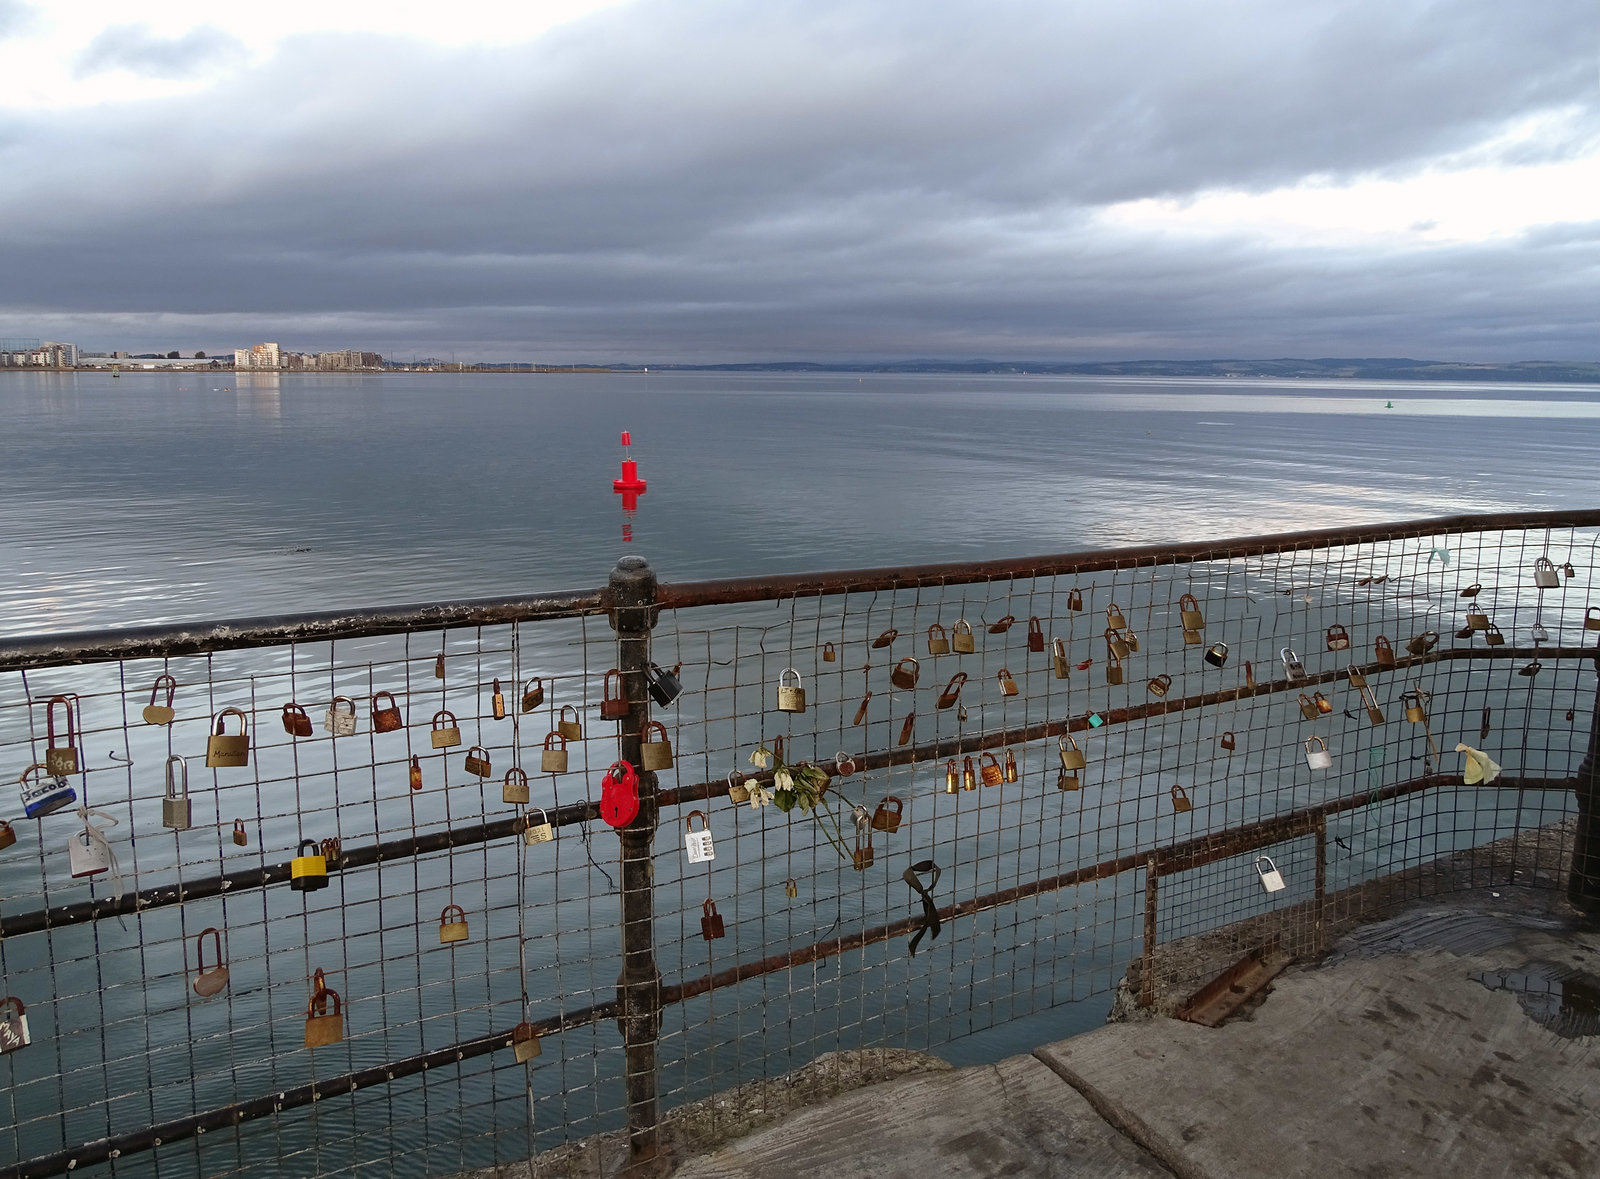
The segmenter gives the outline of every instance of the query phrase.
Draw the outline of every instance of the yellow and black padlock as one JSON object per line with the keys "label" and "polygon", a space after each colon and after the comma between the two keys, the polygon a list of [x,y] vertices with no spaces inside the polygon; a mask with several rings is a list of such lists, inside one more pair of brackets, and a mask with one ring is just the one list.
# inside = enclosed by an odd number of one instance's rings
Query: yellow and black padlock
{"label": "yellow and black padlock", "polygon": [[[794,668],[786,668],[780,674],[777,691],[777,710],[793,713],[804,713],[806,708],[806,697],[799,673]],[[794,683],[790,686],[785,679],[793,675]]]}
{"label": "yellow and black padlock", "polygon": [[[45,766],[48,773],[57,776],[79,773],[80,761],[78,749],[77,696],[73,694],[51,696],[47,704],[47,745]],[[64,719],[63,727],[58,731],[56,718],[58,707]]]}
{"label": "yellow and black padlock", "polygon": [[1147,691],[1151,694],[1158,697],[1165,697],[1171,686],[1172,678],[1169,674],[1163,673],[1150,679],[1147,683]]}
{"label": "yellow and black padlock", "polygon": [[465,911],[460,905],[450,904],[442,909],[439,928],[439,939],[442,945],[467,940],[469,932]]}
{"label": "yellow and black padlock", "polygon": [[560,711],[557,730],[565,741],[583,740],[583,731],[578,711],[573,705],[563,705]]}
{"label": "yellow and black padlock", "polygon": [[318,842],[311,839],[303,839],[300,843],[296,855],[291,862],[291,889],[298,891],[313,891],[326,888],[328,884],[326,859]]}
{"label": "yellow and black padlock", "polygon": [[653,771],[672,769],[674,764],[673,752],[668,733],[664,725],[658,721],[650,721],[641,734],[641,744],[640,755],[642,768]]}
{"label": "yellow and black padlock", "polygon": [[313,731],[312,721],[302,706],[294,702],[289,702],[282,707],[282,722],[285,732],[294,737],[307,737],[312,735]]}
{"label": "yellow and black padlock", "polygon": [[971,625],[964,619],[959,619],[953,626],[950,638],[952,651],[959,654],[974,653],[975,649],[975,641]]}
{"label": "yellow and black padlock", "polygon": [[1184,631],[1197,632],[1203,631],[1205,624],[1204,617],[1194,596],[1187,593],[1181,596],[1179,600],[1181,624]]}
{"label": "yellow and black padlock", "polygon": [[454,714],[447,710],[441,710],[432,717],[430,740],[432,747],[436,749],[455,747],[461,743],[461,735],[457,719]]}
{"label": "yellow and black padlock", "polygon": [[523,713],[531,712],[542,704],[545,694],[541,677],[532,677],[525,684],[521,698],[520,707]]}
{"label": "yellow and black padlock", "polygon": [[1019,689],[1009,669],[1002,668],[997,674],[997,679],[1003,696],[1012,697],[1019,694]]}
{"label": "yellow and black padlock", "polygon": [[888,795],[877,807],[871,820],[871,825],[873,829],[891,833],[897,832],[901,826],[903,811],[903,802],[898,796]]}
{"label": "yellow and black padlock", "polygon": [[494,720],[506,719],[506,708],[500,681],[497,677],[493,680],[491,698],[491,714]]}
{"label": "yellow and black padlock", "polygon": [[503,783],[502,798],[505,803],[518,805],[530,802],[530,791],[527,773],[519,767],[514,766],[506,772]]}
{"label": "yellow and black padlock", "polygon": [[561,732],[551,732],[545,737],[541,754],[541,772],[555,774],[568,772],[568,752],[566,746],[566,739]]}
{"label": "yellow and black padlock", "polygon": [[929,626],[927,633],[927,649],[929,654],[936,655],[948,653],[950,649],[950,644],[945,629],[937,622]]}
{"label": "yellow and black padlock", "polygon": [[477,745],[470,747],[464,758],[464,768],[466,772],[482,779],[486,779],[492,776],[492,770],[491,757],[488,751],[483,747]]}
{"label": "yellow and black padlock", "polygon": [[1004,773],[997,758],[991,753],[985,753],[980,756],[981,778],[984,785],[989,786],[1000,784],[1004,781]]}
{"label": "yellow and black padlock", "polygon": [[[229,707],[218,713],[215,719],[214,731],[208,739],[206,765],[210,768],[236,768],[248,765],[250,747],[245,714],[237,708]],[[238,719],[239,732],[235,734],[225,733],[226,719],[230,714]]]}
{"label": "yellow and black padlock", "polygon": [[917,660],[913,657],[908,656],[901,659],[890,673],[891,682],[895,687],[905,690],[912,690],[916,687],[919,676],[919,665]]}
{"label": "yellow and black padlock", "polygon": [[[142,716],[145,723],[162,726],[171,724],[175,717],[174,700],[178,683],[170,674],[162,674],[155,679],[150,696],[150,702],[143,710]],[[158,695],[164,691],[165,695],[164,703],[157,703]]]}

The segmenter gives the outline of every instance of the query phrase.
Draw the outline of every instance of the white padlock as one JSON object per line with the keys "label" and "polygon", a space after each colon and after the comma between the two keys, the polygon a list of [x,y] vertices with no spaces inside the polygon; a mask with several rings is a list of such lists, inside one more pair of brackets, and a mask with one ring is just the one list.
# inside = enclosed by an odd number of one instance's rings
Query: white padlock
{"label": "white padlock", "polygon": [[1547,557],[1540,557],[1534,563],[1534,582],[1536,587],[1541,589],[1556,588],[1559,584],[1558,572],[1556,567]]}
{"label": "white padlock", "polygon": [[356,728],[356,705],[351,698],[341,696],[335,697],[325,715],[325,730],[336,737],[354,735]]}
{"label": "white padlock", "polygon": [[1307,676],[1303,663],[1295,652],[1286,647],[1280,650],[1280,658],[1290,682],[1296,682],[1302,680]]}
{"label": "white padlock", "polygon": [[86,823],[85,827],[72,835],[69,840],[69,851],[70,873],[73,878],[91,877],[109,871],[110,867],[109,847],[100,831]]}
{"label": "white padlock", "polygon": [[[693,864],[704,863],[714,860],[715,856],[712,836],[709,830],[707,814],[696,809],[690,813],[686,820],[685,844],[689,862]],[[701,819],[701,828],[697,830],[692,826],[696,815]]]}
{"label": "white padlock", "polygon": [[[1325,739],[1319,736],[1313,736],[1306,739],[1305,744],[1305,750],[1307,763],[1310,768],[1316,770],[1323,770],[1331,768],[1332,758]],[[1312,747],[1315,742],[1316,748]]]}
{"label": "white padlock", "polygon": [[[1269,894],[1284,890],[1286,883],[1271,857],[1263,855],[1256,858],[1255,867],[1265,891]],[[1266,869],[1261,868],[1263,863],[1267,865]]]}

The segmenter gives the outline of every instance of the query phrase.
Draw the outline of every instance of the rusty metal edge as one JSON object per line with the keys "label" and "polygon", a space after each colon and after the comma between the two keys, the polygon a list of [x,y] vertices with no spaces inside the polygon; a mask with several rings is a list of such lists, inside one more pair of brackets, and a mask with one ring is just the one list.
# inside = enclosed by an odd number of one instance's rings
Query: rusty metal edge
{"label": "rusty metal edge", "polygon": [[[1280,948],[1275,934],[1269,941],[1255,947],[1199,988],[1174,1011],[1174,1018],[1212,1028],[1219,1026],[1288,967],[1295,960]],[[1248,978],[1241,992],[1235,993],[1232,989],[1234,982]]]}

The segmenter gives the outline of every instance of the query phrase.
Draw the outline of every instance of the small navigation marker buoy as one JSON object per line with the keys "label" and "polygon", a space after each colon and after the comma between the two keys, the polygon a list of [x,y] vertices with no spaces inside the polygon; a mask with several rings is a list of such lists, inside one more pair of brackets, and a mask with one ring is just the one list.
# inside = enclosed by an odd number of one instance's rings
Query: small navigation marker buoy
{"label": "small navigation marker buoy", "polygon": [[1391,400],[1387,402],[1386,407],[1388,409],[1394,409],[1394,404]]}
{"label": "small navigation marker buoy", "polygon": [[623,527],[623,542],[632,542],[631,518],[638,507],[638,497],[647,491],[647,482],[637,476],[637,463],[627,456],[631,454],[631,433],[623,430],[621,437],[624,457],[621,463],[621,477],[613,481],[613,492],[622,495],[625,520]]}

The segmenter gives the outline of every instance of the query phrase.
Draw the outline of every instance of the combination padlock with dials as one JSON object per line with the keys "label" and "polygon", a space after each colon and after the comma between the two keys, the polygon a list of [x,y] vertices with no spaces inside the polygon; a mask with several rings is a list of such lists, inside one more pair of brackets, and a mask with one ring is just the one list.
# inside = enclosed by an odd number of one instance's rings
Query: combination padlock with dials
{"label": "combination padlock with dials", "polygon": [[507,770],[503,781],[502,796],[503,802],[515,805],[527,804],[530,800],[530,789],[527,773],[519,767],[515,766]]}
{"label": "combination padlock with dials", "polygon": [[455,747],[461,745],[461,733],[456,716],[448,710],[441,710],[432,717],[430,739],[432,748],[439,749]]}
{"label": "combination padlock with dials", "polygon": [[1375,637],[1374,646],[1374,659],[1380,668],[1394,668],[1396,664],[1396,657],[1389,639],[1381,634]]}
{"label": "combination padlock with dials", "polygon": [[1119,605],[1113,602],[1106,609],[1107,628],[1111,630],[1120,630],[1128,625]]}
{"label": "combination padlock with dials", "polygon": [[[786,668],[780,673],[777,691],[777,710],[793,713],[804,713],[806,708],[806,696],[799,673],[794,668]],[[793,685],[787,684],[786,678],[793,675]]]}
{"label": "combination padlock with dials", "polygon": [[1012,615],[1007,614],[994,623],[988,625],[987,629],[989,634],[1002,634],[1007,633],[1016,620]]}
{"label": "combination padlock with dials", "polygon": [[232,833],[232,840],[235,845],[242,846],[248,846],[249,841],[243,818],[239,818],[234,821]]}
{"label": "combination padlock with dials", "polygon": [[308,1003],[305,1030],[305,1045],[310,1048],[337,1043],[343,1039],[343,1023],[342,1004],[339,994],[326,986],[321,968],[315,971],[313,993]]}
{"label": "combination padlock with dials", "polygon": [[1546,557],[1539,557],[1534,564],[1534,583],[1537,588],[1542,589],[1556,588],[1559,584],[1559,580],[1557,567]]}
{"label": "combination padlock with dials", "polygon": [[26,818],[39,818],[73,805],[77,800],[76,791],[65,776],[49,775],[43,763],[36,763],[27,768],[19,778],[20,796]]}
{"label": "combination padlock with dials", "polygon": [[670,706],[681,694],[683,690],[679,676],[682,666],[681,661],[669,671],[652,662],[646,668],[647,689],[653,701],[660,707]]}
{"label": "combination padlock with dials", "polygon": [[1003,696],[1012,697],[1019,694],[1019,689],[1009,669],[1001,668],[997,674],[997,679]]}
{"label": "combination padlock with dials", "polygon": [[[47,704],[47,744],[45,765],[48,772],[55,775],[66,775],[80,772],[80,759],[78,750],[77,698],[75,694],[52,696]],[[64,720],[63,727],[58,731],[56,718],[58,707]]]}
{"label": "combination padlock with dials", "polygon": [[1226,664],[1229,654],[1228,644],[1221,642],[1216,642],[1209,647],[1203,657],[1204,661],[1214,667],[1221,668]]}
{"label": "combination padlock with dials", "polygon": [[465,756],[463,765],[465,772],[481,779],[486,779],[492,777],[492,766],[490,753],[484,747],[475,745],[469,748]]}
{"label": "combination padlock with dials", "polygon": [[983,753],[980,757],[980,773],[982,781],[985,786],[991,786],[1001,784],[1004,780],[1004,774],[998,759],[991,753]]}
{"label": "combination padlock with dials", "polygon": [[902,823],[904,802],[898,796],[888,795],[877,807],[871,819],[871,828],[889,833],[897,833]]}
{"label": "combination padlock with dials", "polygon": [[[1258,857],[1255,863],[1255,868],[1265,891],[1269,894],[1281,891],[1287,886],[1275,863],[1270,856],[1263,855]],[[1266,867],[1261,867],[1264,862]]]}
{"label": "combination padlock with dials", "polygon": [[1290,682],[1296,682],[1302,680],[1306,677],[1305,667],[1296,653],[1289,648],[1285,647],[1280,650],[1280,659],[1285,669],[1287,677]]}
{"label": "combination padlock with dials", "polygon": [[[226,987],[229,980],[229,970],[224,960],[220,930],[214,927],[208,927],[199,934],[197,940],[197,973],[191,982],[195,993],[203,997],[212,997]],[[205,962],[206,939],[208,935],[213,939],[215,966],[207,970]]]}
{"label": "combination padlock with dials", "polygon": [[1188,593],[1181,595],[1179,601],[1181,624],[1184,630],[1190,632],[1199,632],[1203,630],[1205,625],[1204,617],[1194,596]]}
{"label": "combination padlock with dials", "polygon": [[822,654],[822,660],[825,662],[833,662],[837,661],[837,655],[834,643],[830,641],[823,643]]}
{"label": "combination padlock with dials", "polygon": [[890,680],[894,686],[903,690],[913,690],[917,685],[920,672],[918,661],[913,657],[908,656],[901,659],[890,673]]}
{"label": "combination padlock with dials", "polygon": [[702,937],[708,941],[724,937],[725,933],[723,919],[717,911],[716,905],[712,899],[708,898],[703,902],[702,929]]}
{"label": "combination padlock with dials", "polygon": [[1007,748],[1003,762],[1003,771],[1005,783],[1017,783],[1020,778],[1020,767],[1015,753]]}
{"label": "combination padlock with dials", "polygon": [[296,855],[291,862],[291,889],[304,892],[319,890],[328,887],[327,864],[321,846],[317,841],[308,838],[300,841]]}
{"label": "combination padlock with dials", "polygon": [[1109,657],[1120,660],[1128,657],[1132,649],[1120,633],[1114,628],[1107,628],[1104,633]]}
{"label": "combination padlock with dials", "polygon": [[302,706],[295,702],[289,702],[282,707],[282,723],[286,734],[295,737],[309,737],[314,733],[311,719]]}
{"label": "combination padlock with dials", "polygon": [[1431,652],[1440,640],[1437,632],[1427,630],[1407,641],[1407,649],[1410,654],[1419,656]]}
{"label": "combination padlock with dials", "polygon": [[1175,813],[1191,812],[1193,808],[1192,803],[1183,787],[1175,783],[1170,789],[1169,794]]}
{"label": "combination padlock with dials", "polygon": [[[223,709],[216,715],[213,733],[208,737],[206,762],[207,768],[240,768],[248,765],[250,748],[246,714],[237,708],[229,707]],[[230,715],[237,718],[239,732],[229,735],[226,730],[227,719]]]}
{"label": "combination padlock with dials", "polygon": [[1070,664],[1064,640],[1057,637],[1052,639],[1052,661],[1054,678],[1062,680],[1069,678]]}
{"label": "combination padlock with dials", "polygon": [[[525,818],[523,830],[524,843],[530,846],[550,842],[555,839],[554,829],[546,811],[542,808],[534,807]],[[532,811],[537,811],[540,817],[538,822],[534,821]]]}
{"label": "combination padlock with dials", "polygon": [[1164,698],[1171,687],[1172,678],[1169,674],[1163,673],[1150,679],[1147,683],[1147,692],[1159,698]]}
{"label": "combination padlock with dials", "polygon": [[[171,724],[175,717],[174,700],[178,684],[174,677],[169,674],[160,674],[155,680],[151,690],[149,704],[143,709],[142,718],[146,724],[163,726]],[[164,690],[165,694],[164,703],[158,703],[158,698]]]}
{"label": "combination padlock with dials", "polygon": [[[689,864],[695,864],[711,862],[716,858],[712,835],[709,829],[709,821],[705,811],[693,810],[687,817],[684,841]],[[697,817],[700,821],[700,826],[697,830],[693,823]]]}
{"label": "combination padlock with dials", "polygon": [[952,628],[950,639],[952,651],[959,654],[975,653],[975,640],[971,626],[965,619],[959,619]]}
{"label": "combination padlock with dials", "polygon": [[1341,624],[1334,623],[1328,627],[1325,634],[1325,642],[1328,650],[1347,650],[1350,646],[1350,640],[1346,628]]}
{"label": "combination padlock with dials", "polygon": [[491,699],[491,715],[494,720],[503,720],[507,715],[504,697],[499,678],[495,678],[492,682]]}
{"label": "combination padlock with dials", "polygon": [[603,820],[615,828],[624,827],[638,815],[640,807],[637,774],[632,764],[625,760],[619,759],[608,768],[602,783],[602,795],[599,808]]}
{"label": "combination padlock with dials", "polygon": [[1306,759],[1309,768],[1316,770],[1323,770],[1331,768],[1332,762],[1332,755],[1328,748],[1326,740],[1320,736],[1313,736],[1307,738],[1304,744]]}
{"label": "combination padlock with dials", "polygon": [[1405,705],[1405,717],[1408,722],[1423,724],[1427,724],[1427,717],[1423,705],[1421,694],[1416,691],[1409,691],[1401,694],[1401,700]]}
{"label": "combination padlock with dials", "polygon": [[515,1026],[512,1033],[511,1043],[515,1060],[519,1063],[525,1063],[540,1056],[542,1052],[540,1037],[531,1023],[524,1021]]}
{"label": "combination padlock with dials", "polygon": [[439,940],[441,944],[448,944],[467,940],[469,936],[469,929],[464,909],[459,905],[453,903],[444,907],[441,913],[439,928]]}
{"label": "combination padlock with dials", "polygon": [[540,677],[532,677],[524,685],[520,703],[521,712],[526,713],[530,712],[537,708],[543,703],[545,696],[544,686]]}
{"label": "combination padlock with dials", "polygon": [[[162,819],[163,826],[175,830],[186,830],[192,825],[192,805],[188,791],[187,760],[180,755],[171,755],[166,759]],[[176,764],[177,773],[173,772]]]}
{"label": "combination padlock with dials", "polygon": [[1036,616],[1031,616],[1028,621],[1028,648],[1030,652],[1041,653],[1045,648],[1045,637],[1040,619]]}
{"label": "combination padlock with dials", "polygon": [[942,625],[936,622],[930,625],[926,633],[927,639],[927,650],[929,654],[936,655],[949,653],[951,648],[945,629]]}
{"label": "combination padlock with dials", "polygon": [[408,770],[408,786],[413,791],[421,791],[423,787],[423,777],[419,755],[413,754],[410,758]]}
{"label": "combination padlock with dials", "polygon": [[380,691],[372,696],[369,703],[374,733],[387,733],[401,730],[404,726],[403,714],[393,693],[386,691]]}
{"label": "combination padlock with dials", "polygon": [[560,709],[557,730],[566,741],[575,741],[583,739],[583,731],[579,714],[575,706],[565,705]]}
{"label": "combination padlock with dials", "polygon": [[962,689],[968,678],[967,673],[959,672],[952,676],[945,687],[936,700],[936,708],[942,710],[950,708],[957,703]]}
{"label": "combination padlock with dials", "polygon": [[9,995],[0,1000],[0,1054],[14,1052],[31,1044],[31,1038],[25,1006],[17,997]]}
{"label": "combination padlock with dials", "polygon": [[599,712],[602,718],[615,720],[627,717],[630,706],[623,692],[620,670],[614,668],[605,672],[603,679],[603,693]]}
{"label": "combination padlock with dials", "polygon": [[324,730],[335,737],[348,736],[355,734],[357,720],[356,707],[352,698],[336,695],[325,715]]}

